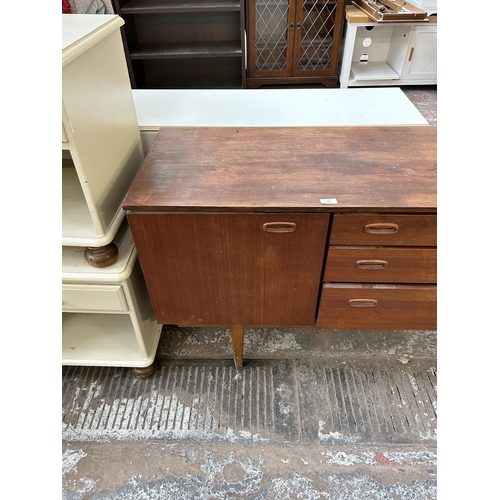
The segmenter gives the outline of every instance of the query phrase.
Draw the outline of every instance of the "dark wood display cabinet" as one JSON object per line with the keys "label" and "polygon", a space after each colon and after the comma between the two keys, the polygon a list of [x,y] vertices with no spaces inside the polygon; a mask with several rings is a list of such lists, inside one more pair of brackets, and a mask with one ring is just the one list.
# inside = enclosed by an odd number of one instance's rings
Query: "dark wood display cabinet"
{"label": "dark wood display cabinet", "polygon": [[247,86],[253,88],[268,84],[321,84],[328,87],[335,87],[338,83],[338,58],[345,8],[345,0],[247,0],[248,67],[247,72]]}
{"label": "dark wood display cabinet", "polygon": [[246,88],[245,75],[244,0],[114,0],[115,12],[123,18],[125,22],[122,33],[132,88],[136,89],[187,88],[203,89],[208,88]]}

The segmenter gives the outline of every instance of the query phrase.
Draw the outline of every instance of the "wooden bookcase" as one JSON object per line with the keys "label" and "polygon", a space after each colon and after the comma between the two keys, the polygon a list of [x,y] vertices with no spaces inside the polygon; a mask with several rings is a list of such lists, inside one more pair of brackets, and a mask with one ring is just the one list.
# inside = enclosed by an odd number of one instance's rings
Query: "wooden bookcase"
{"label": "wooden bookcase", "polygon": [[248,65],[247,76],[247,87],[253,88],[268,84],[311,84],[318,83],[328,87],[336,87],[338,82],[338,58],[346,0],[247,0]]}
{"label": "wooden bookcase", "polygon": [[244,0],[113,0],[115,12],[125,20],[122,34],[132,88],[156,89],[167,88],[245,88],[245,33]]}

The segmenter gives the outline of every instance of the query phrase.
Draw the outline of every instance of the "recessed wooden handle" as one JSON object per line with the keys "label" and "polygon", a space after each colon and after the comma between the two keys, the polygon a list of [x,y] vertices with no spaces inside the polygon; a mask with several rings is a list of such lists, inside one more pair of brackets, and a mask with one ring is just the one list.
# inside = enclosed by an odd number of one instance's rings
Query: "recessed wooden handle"
{"label": "recessed wooden handle", "polygon": [[373,307],[377,306],[378,301],[375,299],[352,299],[348,301],[348,305],[352,307]]}
{"label": "recessed wooden handle", "polygon": [[356,262],[355,267],[359,269],[383,269],[387,267],[388,263],[387,261],[379,260],[360,260]]}
{"label": "recessed wooden handle", "polygon": [[394,223],[374,223],[365,225],[363,231],[369,234],[392,234],[396,233],[399,229],[398,225]]}
{"label": "recessed wooden handle", "polygon": [[265,232],[279,233],[283,233],[294,232],[296,229],[296,224],[292,222],[269,222],[262,225]]}
{"label": "recessed wooden handle", "polygon": [[413,46],[410,51],[410,52],[409,56],[408,61],[411,61],[413,56],[414,48]]}

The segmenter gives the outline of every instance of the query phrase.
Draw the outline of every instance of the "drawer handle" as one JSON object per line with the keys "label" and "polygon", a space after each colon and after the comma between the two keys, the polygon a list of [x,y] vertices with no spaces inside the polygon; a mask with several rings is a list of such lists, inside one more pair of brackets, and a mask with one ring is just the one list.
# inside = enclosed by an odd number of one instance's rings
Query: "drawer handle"
{"label": "drawer handle", "polygon": [[364,225],[364,232],[370,234],[393,234],[397,232],[399,228],[398,224],[392,223],[375,223],[371,224]]}
{"label": "drawer handle", "polygon": [[292,222],[269,222],[262,225],[265,232],[280,233],[285,233],[294,232],[296,229],[296,224]]}
{"label": "drawer handle", "polygon": [[360,260],[356,262],[355,267],[359,269],[383,269],[387,267],[388,263],[387,261],[379,260]]}
{"label": "drawer handle", "polygon": [[348,301],[348,305],[352,307],[373,307],[377,306],[378,301],[375,299],[352,299]]}

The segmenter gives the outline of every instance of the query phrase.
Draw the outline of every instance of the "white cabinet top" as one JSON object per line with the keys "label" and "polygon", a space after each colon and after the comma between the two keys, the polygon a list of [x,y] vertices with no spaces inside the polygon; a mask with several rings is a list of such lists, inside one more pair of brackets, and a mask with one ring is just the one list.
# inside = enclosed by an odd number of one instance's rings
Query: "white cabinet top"
{"label": "white cabinet top", "polygon": [[109,34],[124,24],[123,19],[116,15],[88,14],[62,14],[62,65],[64,66],[76,57],[81,53],[87,50]]}
{"label": "white cabinet top", "polygon": [[280,89],[204,90],[132,90],[140,129],[145,130],[156,130],[160,127],[181,126],[236,126],[240,127],[291,126],[334,126],[411,125],[429,125],[425,119],[406,96],[400,88],[371,88],[367,89]]}

